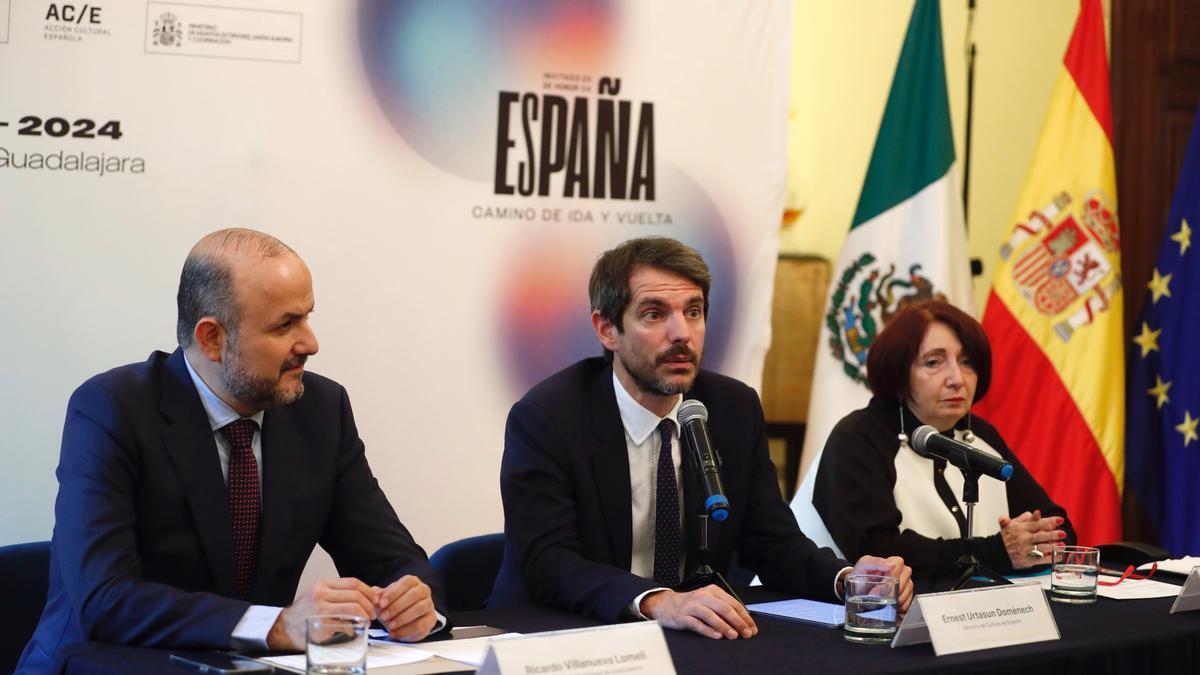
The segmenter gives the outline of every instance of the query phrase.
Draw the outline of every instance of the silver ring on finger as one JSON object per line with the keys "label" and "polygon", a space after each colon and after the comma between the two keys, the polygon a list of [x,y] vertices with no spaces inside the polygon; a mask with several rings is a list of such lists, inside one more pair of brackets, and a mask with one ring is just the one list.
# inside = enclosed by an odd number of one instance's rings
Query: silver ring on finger
{"label": "silver ring on finger", "polygon": [[1030,551],[1026,554],[1028,558],[1035,560],[1039,560],[1045,557],[1045,553],[1039,550],[1035,544]]}

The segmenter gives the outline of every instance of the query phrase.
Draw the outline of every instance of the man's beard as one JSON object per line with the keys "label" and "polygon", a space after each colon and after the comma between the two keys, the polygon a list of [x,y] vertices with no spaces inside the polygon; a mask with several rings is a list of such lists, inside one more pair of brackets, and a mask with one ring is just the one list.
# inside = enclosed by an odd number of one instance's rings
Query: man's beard
{"label": "man's beard", "polygon": [[694,382],[695,374],[678,384],[674,384],[658,376],[657,366],[675,357],[683,355],[688,356],[698,372],[701,355],[695,352],[685,344],[677,344],[655,357],[653,362],[643,359],[639,356],[635,356],[630,362],[623,361],[627,371],[638,388],[644,392],[668,395],[680,394],[690,390]]}
{"label": "man's beard", "polygon": [[252,374],[246,369],[241,357],[240,347],[235,340],[230,340],[229,347],[220,376],[222,384],[231,395],[239,401],[257,410],[266,410],[276,406],[290,404],[301,398],[304,392],[303,382],[299,381],[295,389],[289,390],[280,386],[282,372],[303,365],[307,359],[306,355],[295,356],[284,363],[280,370],[280,374],[273,378]]}

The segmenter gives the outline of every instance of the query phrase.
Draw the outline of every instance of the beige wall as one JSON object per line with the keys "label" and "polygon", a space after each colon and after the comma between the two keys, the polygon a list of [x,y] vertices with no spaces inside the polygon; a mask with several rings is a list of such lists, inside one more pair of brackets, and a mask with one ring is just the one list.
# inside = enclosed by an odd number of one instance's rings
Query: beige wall
{"label": "beige wall", "polygon": [[[805,209],[801,219],[782,233],[783,253],[812,253],[836,260],[855,209],[913,3],[906,0],[795,0],[789,145],[790,149],[789,202]],[[1078,11],[1078,0],[978,0],[973,31],[977,47],[973,160],[968,218],[970,254],[984,260],[984,276],[976,279],[976,308],[981,315],[1000,241],[1005,234]],[[964,152],[966,81],[966,0],[943,0],[941,4],[947,77],[957,153],[961,164]],[[1104,1],[1107,26],[1110,1]]]}

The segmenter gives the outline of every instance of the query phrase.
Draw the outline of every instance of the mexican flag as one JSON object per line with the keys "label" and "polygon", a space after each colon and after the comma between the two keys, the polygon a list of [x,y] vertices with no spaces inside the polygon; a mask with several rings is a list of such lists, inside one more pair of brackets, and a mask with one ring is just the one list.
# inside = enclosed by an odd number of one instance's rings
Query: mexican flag
{"label": "mexican flag", "polygon": [[992,422],[1051,498],[1065,507],[1082,544],[1104,543],[1121,539],[1121,490],[1123,478],[1124,390],[1123,300],[1112,137],[1112,118],[1104,25],[1100,0],[1084,0],[1016,210],[1010,235],[1002,246],[983,320],[993,351],[993,375],[990,392],[977,411]]}
{"label": "mexican flag", "polygon": [[866,356],[872,342],[889,318],[907,304],[935,298],[946,300],[972,314],[972,291],[963,214],[946,85],[939,3],[935,0],[916,0],[855,215],[833,275],[822,321],[801,467],[809,468],[791,505],[805,533],[823,546],[832,544],[811,502],[818,457],[832,428],[843,416],[866,405],[870,397],[865,377]]}

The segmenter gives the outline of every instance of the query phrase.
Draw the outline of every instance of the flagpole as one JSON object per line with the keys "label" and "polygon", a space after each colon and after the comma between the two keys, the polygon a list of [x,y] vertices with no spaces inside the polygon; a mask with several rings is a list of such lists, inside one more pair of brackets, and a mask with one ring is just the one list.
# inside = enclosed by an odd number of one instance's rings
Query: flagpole
{"label": "flagpole", "polygon": [[[966,57],[967,79],[966,114],[964,153],[964,167],[962,191],[964,230],[969,230],[969,199],[972,141],[975,62],[976,58],[976,45],[973,39],[973,26],[976,4],[976,0],[968,0],[968,9],[966,31]],[[980,277],[983,273],[983,261],[979,258],[971,258],[969,262],[972,277]]]}
{"label": "flagpole", "polygon": [[976,46],[973,40],[973,24],[976,5],[976,0],[967,0],[966,45],[965,54],[967,75],[966,116],[964,152],[964,167],[962,193],[964,216],[964,227],[969,229],[969,196],[971,165],[973,116],[974,81]]}

